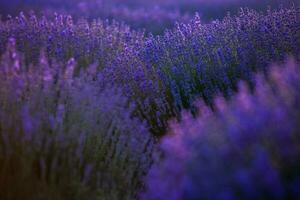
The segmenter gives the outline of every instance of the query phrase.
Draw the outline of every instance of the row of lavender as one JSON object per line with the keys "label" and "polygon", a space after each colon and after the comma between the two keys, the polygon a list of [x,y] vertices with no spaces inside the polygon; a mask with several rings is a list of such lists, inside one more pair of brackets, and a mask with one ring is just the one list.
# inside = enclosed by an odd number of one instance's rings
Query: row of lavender
{"label": "row of lavender", "polygon": [[183,113],[183,121],[171,123],[170,134],[162,140],[160,147],[163,152],[163,160],[159,159],[161,155],[156,156],[158,162],[152,167],[146,180],[146,191],[140,195],[143,200],[163,200],[167,199],[174,200],[199,200],[203,199],[220,200],[232,200],[243,199],[247,200],[258,199],[300,199],[300,105],[300,64],[290,59],[285,65],[272,67],[271,74],[267,80],[261,75],[256,76],[255,80],[256,86],[254,93],[250,91],[245,82],[239,83],[239,92],[229,103],[222,97],[216,98],[214,112],[201,101],[196,104],[200,115],[195,119],[188,113]]}
{"label": "row of lavender", "polygon": [[2,0],[0,3],[0,13],[4,18],[9,14],[15,15],[21,11],[28,11],[32,10],[38,13],[50,14],[54,12],[70,14],[77,19],[83,17],[90,19],[98,18],[105,19],[112,19],[125,22],[135,29],[144,29],[148,32],[156,34],[163,33],[166,28],[174,27],[175,22],[187,22],[187,20],[191,19],[195,11],[199,13],[203,21],[210,21],[211,19],[222,18],[230,11],[235,13],[241,7],[248,7],[258,9],[266,10],[267,6],[272,6],[273,8],[281,6],[288,6],[294,3],[294,4],[299,5],[298,0],[266,0],[262,1],[256,0],[249,0],[245,1],[237,0],[187,0],[154,0],[150,1],[146,0],[83,0],[66,0],[68,1],[56,0]]}
{"label": "row of lavender", "polygon": [[167,32],[162,36],[152,37],[146,37],[141,33],[132,31],[125,25],[115,23],[111,25],[98,20],[91,23],[82,20],[76,23],[68,16],[55,15],[53,19],[39,18],[33,15],[27,17],[22,14],[16,18],[0,22],[0,52],[4,53],[5,45],[9,37],[14,37],[17,41],[18,49],[25,54],[26,63],[37,63],[41,49],[45,51],[48,58],[61,62],[65,62],[72,57],[78,62],[78,69],[74,74],[79,74],[81,70],[85,70],[89,64],[95,64],[97,71],[101,71],[102,79],[102,84],[121,87],[124,93],[135,106],[134,115],[147,122],[155,133],[162,133],[166,127],[168,119],[178,116],[182,109],[190,109],[194,111],[193,103],[197,98],[202,97],[206,103],[212,105],[212,99],[214,95],[221,93],[228,99],[237,89],[237,82],[241,79],[246,80],[249,84],[253,84],[253,73],[260,71],[267,73],[269,64],[274,61],[282,61],[288,55],[294,55],[297,59],[300,51],[300,13],[299,9],[292,7],[288,9],[281,9],[263,14],[250,10],[242,10],[238,16],[228,17],[221,21],[215,21],[204,26],[197,15],[190,23],[178,25],[176,29]]}
{"label": "row of lavender", "polygon": [[[167,100],[171,113],[176,113],[175,115],[183,109],[193,109],[193,102],[200,97],[208,104],[212,106],[212,100],[215,95],[221,93],[228,99],[237,89],[237,82],[242,79],[253,85],[253,73],[260,72],[267,74],[269,64],[272,62],[278,62],[283,60],[288,55],[293,55],[299,59],[300,45],[300,14],[299,10],[293,8],[291,9],[283,9],[265,14],[265,15],[252,10],[241,10],[239,16],[233,17],[227,17],[220,21],[215,21],[209,24],[203,25],[197,16],[188,24],[179,24],[175,30],[166,32],[164,36],[151,37],[146,39],[145,47],[138,53],[148,68],[152,67],[156,71],[158,81],[166,88],[164,91],[166,97],[170,97],[171,101]],[[164,110],[160,113],[167,113]]]}
{"label": "row of lavender", "polygon": [[[1,84],[0,113],[0,148],[1,152],[0,187],[4,199],[28,197],[34,193],[37,199],[41,198],[118,199],[134,199],[142,186],[141,179],[146,173],[152,161],[151,153],[155,145],[153,134],[163,134],[168,124],[168,120],[174,117],[180,118],[182,109],[188,109],[197,115],[198,110],[194,103],[199,98],[214,109],[214,95],[224,95],[228,100],[238,89],[237,85],[240,80],[245,80],[252,90],[255,85],[254,73],[261,72],[268,75],[268,66],[272,61],[281,62],[288,55],[293,55],[299,61],[300,45],[300,10],[293,7],[262,14],[251,10],[242,10],[238,16],[230,17],[203,26],[198,15],[189,24],[179,24],[174,30],[166,32],[163,36],[145,37],[143,33],[132,31],[125,25],[117,23],[110,24],[99,20],[89,23],[83,20],[75,22],[68,16],[54,15],[53,19],[39,18],[33,15],[25,16],[21,14],[17,17],[0,23]],[[37,190],[41,193],[32,192]]]}

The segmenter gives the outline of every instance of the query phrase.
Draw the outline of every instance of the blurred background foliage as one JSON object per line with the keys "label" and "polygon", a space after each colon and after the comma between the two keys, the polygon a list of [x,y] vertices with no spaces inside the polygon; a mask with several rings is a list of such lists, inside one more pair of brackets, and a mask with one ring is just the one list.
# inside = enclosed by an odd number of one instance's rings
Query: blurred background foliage
{"label": "blurred background foliage", "polygon": [[2,0],[0,3],[0,13],[3,17],[7,17],[8,14],[12,15],[16,15],[21,11],[34,11],[38,14],[47,14],[55,12],[59,13],[70,14],[75,18],[82,18],[93,19],[97,18],[115,20],[124,22],[135,29],[143,29],[148,33],[159,34],[163,33],[166,28],[172,28],[176,22],[186,22],[193,17],[195,12],[198,12],[202,20],[206,22],[216,19],[220,19],[227,15],[229,11],[234,14],[242,7],[247,7],[259,10],[265,10],[269,7],[273,8],[277,8],[281,6],[286,7],[292,5],[292,4],[299,5],[299,0],[246,0],[242,1],[238,0],[158,0],[87,0],[63,0],[65,1],[57,0]]}

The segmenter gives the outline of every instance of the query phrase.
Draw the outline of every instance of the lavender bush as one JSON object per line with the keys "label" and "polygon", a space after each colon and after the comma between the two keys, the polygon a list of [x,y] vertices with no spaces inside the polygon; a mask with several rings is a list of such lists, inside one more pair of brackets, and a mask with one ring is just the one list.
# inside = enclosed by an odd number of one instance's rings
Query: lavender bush
{"label": "lavender bush", "polygon": [[267,66],[273,61],[282,61],[288,55],[293,55],[298,57],[299,53],[300,37],[300,17],[298,9],[292,7],[288,9],[282,9],[274,11],[270,11],[266,14],[247,9],[242,9],[238,16],[231,17],[229,16],[220,21],[217,20],[209,24],[202,24],[198,15],[188,24],[179,24],[175,30],[166,32],[163,36],[152,37],[146,38],[145,47],[140,53],[141,58],[147,66],[154,68],[158,75],[158,78],[167,88],[165,96],[170,96],[172,100],[171,104],[175,113],[185,108],[190,108],[197,97],[201,97],[211,106],[213,97],[216,93],[223,93],[226,97],[230,97],[237,89],[237,82],[241,79],[253,84],[253,73],[260,71],[267,73]]}
{"label": "lavender bush", "polygon": [[273,67],[269,79],[264,79],[262,75],[256,76],[256,89],[252,95],[245,83],[240,84],[238,94],[234,96],[230,102],[226,103],[224,98],[220,97],[215,100],[215,113],[210,108],[204,105],[203,101],[198,102],[199,116],[195,119],[185,112],[181,123],[171,123],[171,134],[162,140],[161,145],[164,155],[162,160],[152,168],[146,181],[147,191],[142,195],[142,199],[151,200],[170,199],[174,200],[213,199],[299,199],[300,175],[300,139],[299,135],[300,105],[300,67],[295,61],[291,60],[283,66]]}
{"label": "lavender bush", "polygon": [[95,72],[95,66],[89,67],[85,72],[81,71],[80,75],[75,78],[76,64],[73,58],[66,65],[56,64],[55,62],[49,63],[43,52],[37,65],[25,65],[21,55],[15,49],[15,40],[10,38],[7,50],[2,56],[0,64],[0,169],[0,199],[134,199],[138,190],[141,186],[141,177],[145,175],[151,163],[151,154],[154,142],[145,124],[136,119],[132,118],[133,107],[118,89],[104,87],[101,83],[101,76]]}
{"label": "lavender bush", "polygon": [[144,42],[141,47],[131,49],[131,55],[119,56],[130,68],[123,68],[120,61],[111,68],[106,68],[105,76],[110,78],[106,82],[112,79],[114,84],[122,85],[137,105],[137,115],[144,119],[146,118],[154,133],[159,134],[163,133],[167,124],[167,120],[175,116],[179,117],[181,109],[189,109],[195,113],[193,102],[201,96],[208,105],[213,106],[213,97],[221,92],[226,98],[230,98],[237,90],[237,84],[240,79],[245,80],[253,89],[253,74],[257,72],[268,73],[268,65],[274,61],[283,61],[286,56],[293,54],[298,60],[300,40],[299,10],[295,7],[270,11],[265,14],[243,8],[237,16],[227,17],[221,21],[215,21],[209,24],[202,24],[198,15],[189,24],[179,24],[176,29],[167,31],[163,36],[152,36],[144,38]]}

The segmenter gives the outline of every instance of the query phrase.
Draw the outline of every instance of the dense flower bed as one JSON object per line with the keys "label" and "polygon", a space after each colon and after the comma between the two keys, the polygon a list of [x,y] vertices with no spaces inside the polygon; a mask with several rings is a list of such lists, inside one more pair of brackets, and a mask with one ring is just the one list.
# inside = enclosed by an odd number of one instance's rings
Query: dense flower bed
{"label": "dense flower bed", "polygon": [[[264,10],[265,5],[279,5],[274,0],[263,2],[255,0],[247,1],[255,10],[240,7],[239,13],[228,15],[221,20],[213,20],[208,23],[203,23],[203,13],[194,14],[195,9],[209,1],[195,0],[187,1],[179,0],[153,1],[119,0],[57,1],[29,1],[0,1],[0,11],[8,5],[12,8],[11,12],[24,8],[17,16],[3,17],[0,21],[0,199],[129,199],[210,199],[297,199],[299,183],[299,113],[299,91],[300,75],[298,67],[300,59],[300,9],[295,6]],[[244,5],[245,1],[235,0],[221,1],[210,1],[212,7],[228,10]],[[293,57],[294,61],[283,64],[287,57]],[[270,68],[272,63],[278,63],[282,67]],[[148,175],[152,162],[156,163]],[[31,9],[36,10],[36,14],[26,11]],[[146,28],[146,33],[135,29]],[[169,126],[171,120],[179,121]],[[164,33],[157,35],[163,29]]]}
{"label": "dense flower bed", "polygon": [[[247,80],[251,85],[254,72],[261,71],[267,73],[267,66],[273,61],[281,61],[288,55],[298,56],[300,51],[300,19],[299,10],[293,7],[288,9],[282,9],[262,14],[255,11],[246,9],[241,11],[238,16],[227,17],[221,21],[215,21],[209,24],[202,24],[198,15],[189,24],[180,24],[173,30],[168,31],[163,35],[146,37],[140,32],[131,31],[128,27],[117,23],[110,25],[98,20],[91,23],[84,21],[74,23],[70,17],[56,14],[53,19],[39,18],[34,15],[25,17],[22,13],[18,17],[0,23],[0,44],[5,44],[10,36],[15,37],[20,51],[24,52],[26,63],[37,63],[41,49],[45,50],[47,57],[58,61],[65,62],[73,56],[76,60],[81,69],[85,69],[88,64],[96,63],[103,76],[102,80],[103,84],[111,84],[121,88],[125,94],[136,106],[135,115],[146,121],[155,133],[161,134],[164,130],[168,120],[172,117],[177,117],[182,109],[193,109],[193,101],[201,96],[208,104],[212,104],[212,99],[215,94],[222,93],[229,98],[237,89],[237,83],[240,79]],[[5,47],[1,47],[2,53]]]}

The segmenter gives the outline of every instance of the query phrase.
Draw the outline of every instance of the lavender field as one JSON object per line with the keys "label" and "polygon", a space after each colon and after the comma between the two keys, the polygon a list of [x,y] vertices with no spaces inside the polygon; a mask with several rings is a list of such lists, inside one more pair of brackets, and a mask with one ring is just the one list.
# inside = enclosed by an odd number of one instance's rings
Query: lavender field
{"label": "lavender field", "polygon": [[300,0],[151,0],[0,0],[0,200],[176,200],[278,200],[298,200],[300,196]]}

